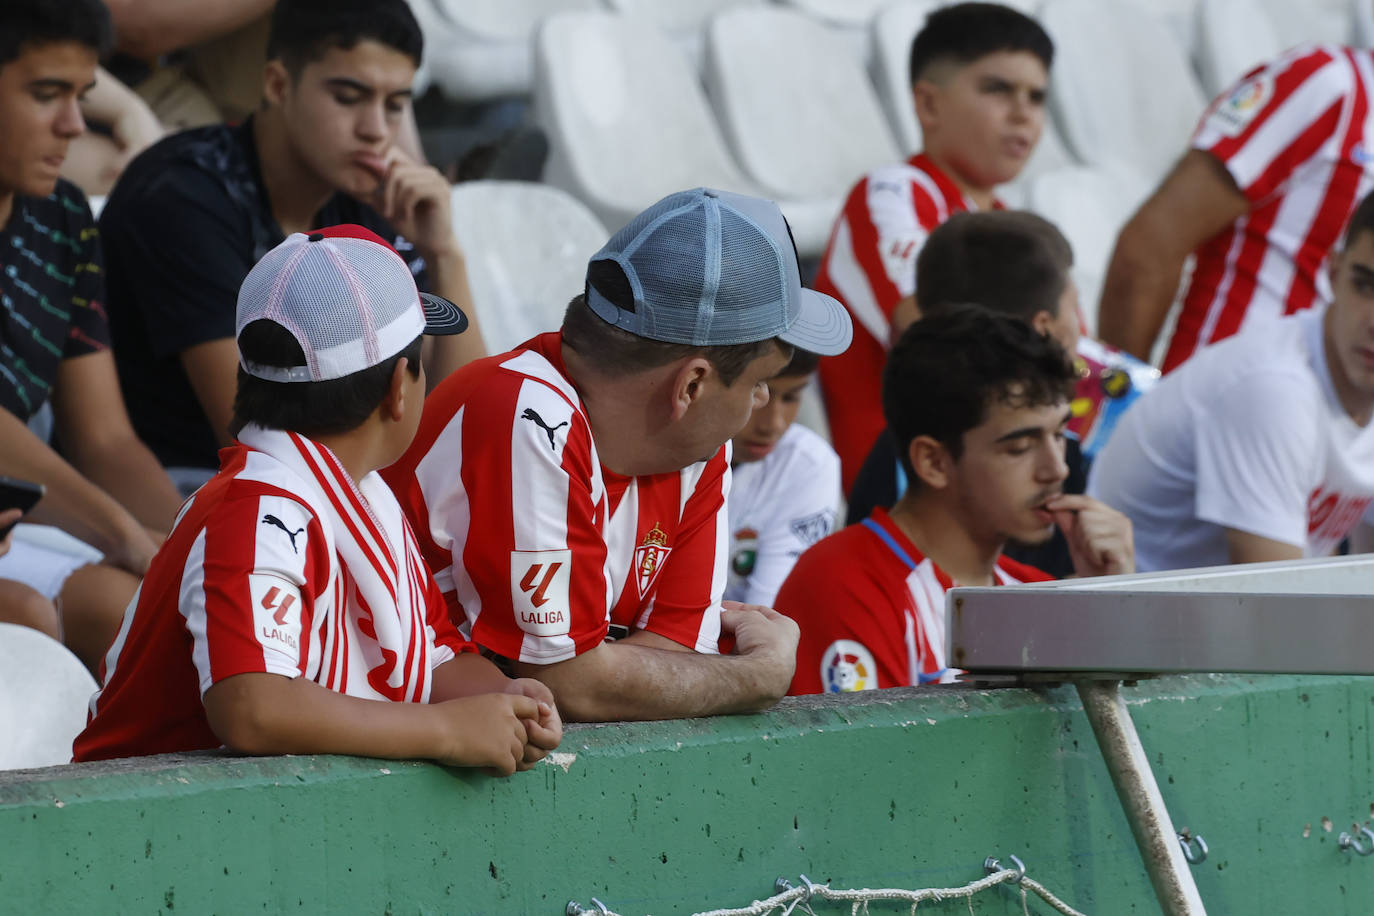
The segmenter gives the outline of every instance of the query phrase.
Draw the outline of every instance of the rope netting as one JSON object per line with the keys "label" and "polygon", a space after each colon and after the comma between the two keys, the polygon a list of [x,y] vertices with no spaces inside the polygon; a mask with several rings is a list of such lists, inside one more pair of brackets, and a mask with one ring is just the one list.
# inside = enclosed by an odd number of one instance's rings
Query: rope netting
{"label": "rope netting", "polygon": [[[960,887],[951,888],[899,889],[841,889],[810,882],[803,874],[801,886],[788,886],[782,878],[778,885],[786,888],[768,899],[753,901],[749,906],[700,911],[693,916],[789,916],[798,911],[815,916],[819,916],[810,905],[822,901],[850,904],[850,916],[868,916],[870,902],[905,902],[911,904],[911,913],[915,916],[919,903],[961,899],[968,900],[969,914],[976,916],[971,899],[976,895],[1007,883],[1016,884],[1020,890],[1023,913],[1029,916],[1028,895],[1032,892],[1062,916],[1084,916],[1042,885],[1025,875],[1024,869],[1000,868],[983,878]],[[567,911],[570,916],[620,916],[593,898],[595,908],[585,909],[571,902]]]}

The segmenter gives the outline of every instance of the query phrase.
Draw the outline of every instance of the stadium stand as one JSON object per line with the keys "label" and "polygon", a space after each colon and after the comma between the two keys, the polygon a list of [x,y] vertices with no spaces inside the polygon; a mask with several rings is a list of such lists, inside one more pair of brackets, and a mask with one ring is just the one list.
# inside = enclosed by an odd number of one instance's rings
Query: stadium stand
{"label": "stadium stand", "polygon": [[85,725],[87,704],[97,685],[81,661],[59,642],[34,629],[0,622],[0,734],[6,738],[0,742],[0,770],[48,766],[66,763],[70,760],[72,741]]}
{"label": "stadium stand", "polygon": [[871,21],[869,28],[869,63],[870,75],[892,126],[903,155],[908,156],[918,151],[922,145],[921,130],[913,109],[909,68],[909,58],[912,39],[922,26],[928,13],[939,5],[935,0],[899,0],[882,9]]}
{"label": "stadium stand", "polygon": [[1260,0],[1200,0],[1197,7],[1197,40],[1194,57],[1203,88],[1210,98],[1218,95],[1256,65],[1277,56],[1283,48],[1277,28]]}
{"label": "stadium stand", "polygon": [[428,79],[450,99],[458,101],[477,101],[503,97],[530,95],[533,83],[533,69],[531,61],[531,39],[541,19],[558,12],[582,8],[591,9],[600,7],[598,0],[412,0],[411,6],[426,35],[426,72]]}
{"label": "stadium stand", "polygon": [[1102,4],[1096,0],[1048,0],[1038,17],[1056,43],[1056,58],[1051,77],[1050,108],[1069,148],[1085,163],[1099,165],[1114,161],[1129,164],[1153,182],[1165,173],[1186,143],[1206,100],[1181,45],[1164,24],[1133,3]]}
{"label": "stadium stand", "polygon": [[1152,189],[1152,183],[1126,165],[1117,162],[1100,166],[1068,165],[1040,175],[1030,182],[1025,207],[1055,223],[1070,242],[1074,251],[1073,277],[1078,287],[1080,316],[1091,335],[1097,327],[1096,312],[1102,284],[1118,231]]}
{"label": "stadium stand", "polygon": [[[829,198],[821,233],[827,232],[856,176],[901,156],[872,86],[861,64],[846,53],[843,38],[810,17],[785,9],[760,7],[729,10],[714,17],[707,28],[705,79],[708,96],[740,165],[766,196],[782,199]],[[795,225],[794,231],[809,236],[811,231]]]}
{"label": "stadium stand", "polygon": [[1353,31],[1353,19],[1359,15],[1359,10],[1370,5],[1368,0],[1278,0],[1259,0],[1274,22],[1285,48],[1304,42],[1322,42],[1338,44],[1349,44]]}
{"label": "stadium stand", "polygon": [[693,0],[689,2],[666,2],[662,0],[604,0],[609,8],[626,16],[640,17],[666,32],[685,50],[695,66],[700,67],[704,48],[704,32],[706,24],[712,16],[721,11],[744,5],[761,5],[765,0]]}
{"label": "stadium stand", "polygon": [[606,227],[581,202],[552,186],[528,182],[472,181],[454,186],[451,197],[454,231],[465,253],[473,304],[477,309],[487,350],[494,353],[510,350],[536,334],[559,328],[567,301],[582,290],[587,260],[607,239]]}

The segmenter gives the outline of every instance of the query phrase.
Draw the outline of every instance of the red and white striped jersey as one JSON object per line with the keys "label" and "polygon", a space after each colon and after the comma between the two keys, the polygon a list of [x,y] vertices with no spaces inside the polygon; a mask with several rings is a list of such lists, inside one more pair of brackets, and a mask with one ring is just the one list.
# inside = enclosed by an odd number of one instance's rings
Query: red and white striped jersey
{"label": "red and white striped jersey", "polygon": [[[247,672],[306,678],[339,693],[373,699],[427,703],[435,667],[472,648],[449,622],[444,602],[420,555],[418,545],[388,487],[374,474],[356,487],[330,451],[299,436],[249,428],[240,435],[245,442],[222,451],[222,469],[185,504],[165,544],[156,555],[101,667],[105,686],[92,697],[89,723],[73,744],[76,761],[220,747],[202,706],[202,695],[216,682]],[[349,539],[369,555],[366,569],[348,561]],[[314,469],[309,477],[297,472],[306,465]]]}
{"label": "red and white striped jersey", "polygon": [[[931,559],[923,555],[881,507],[870,518],[826,538],[802,554],[778,594],[776,608],[798,622],[801,634],[790,695],[843,692],[953,681],[958,671],[947,666],[945,592],[956,584]],[[1052,580],[1052,576],[1003,556],[996,563],[997,585]]]}
{"label": "red and white striped jersey", "polygon": [[1224,165],[1250,203],[1249,212],[1196,250],[1196,262],[1162,368],[1167,372],[1181,363],[1199,347],[1230,336],[1248,324],[1299,311],[1331,298],[1322,264],[1337,244],[1356,205],[1374,186],[1374,114],[1370,107],[1370,89],[1374,84],[1374,54],[1367,50],[1312,44],[1296,47],[1272,62],[1256,68],[1210,105],[1193,137],[1193,147],[1208,152]]}
{"label": "red and white striped jersey", "polygon": [[832,232],[813,287],[842,301],[853,319],[854,333],[852,344],[842,355],[821,359],[820,374],[834,446],[841,457],[843,485],[846,493],[884,424],[881,409],[881,371],[890,342],[892,314],[898,302],[915,290],[915,260],[929,233],[955,213],[978,208],[936,164],[922,153],[906,162],[882,167],[869,173],[851,190]]}
{"label": "red and white striped jersey", "polygon": [[602,468],[586,414],[562,362],[560,333],[542,334],[513,351],[470,364],[451,375],[429,395],[416,439],[404,458],[383,472],[416,530],[423,551],[449,604],[454,622],[479,645],[504,657],[537,664],[553,664],[594,648],[610,634],[645,629],[704,654],[718,651],[720,602],[726,580],[727,534],[725,507],[730,480],[728,448],[679,472],[628,478]]}

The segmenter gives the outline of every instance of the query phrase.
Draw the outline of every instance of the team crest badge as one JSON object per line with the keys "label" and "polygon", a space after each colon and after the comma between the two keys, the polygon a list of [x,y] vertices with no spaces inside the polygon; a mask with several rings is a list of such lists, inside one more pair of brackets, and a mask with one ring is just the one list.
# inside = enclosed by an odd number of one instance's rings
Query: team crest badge
{"label": "team crest badge", "polygon": [[870,651],[860,642],[842,639],[834,642],[823,652],[821,666],[821,680],[826,693],[853,692],[879,688],[876,662]]}
{"label": "team crest badge", "polygon": [[634,552],[634,567],[639,594],[641,599],[649,594],[672,548],[667,545],[668,536],[657,524],[648,532]]}
{"label": "team crest badge", "polygon": [[790,524],[791,531],[804,545],[810,546],[829,535],[833,529],[834,521],[833,513],[827,510],[823,510],[806,517],[793,520]]}
{"label": "team crest badge", "polygon": [[731,569],[737,576],[746,577],[752,573],[756,563],[758,533],[754,528],[746,527],[735,532],[733,536],[735,547],[731,557]]}

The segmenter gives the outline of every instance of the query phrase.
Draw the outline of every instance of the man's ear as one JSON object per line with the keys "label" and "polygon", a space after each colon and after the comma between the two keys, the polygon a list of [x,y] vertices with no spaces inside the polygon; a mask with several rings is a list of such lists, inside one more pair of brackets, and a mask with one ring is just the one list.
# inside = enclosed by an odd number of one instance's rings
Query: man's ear
{"label": "man's ear", "polygon": [[407,380],[409,376],[409,362],[408,357],[402,357],[396,363],[386,393],[379,407],[384,419],[398,422],[403,419],[407,408],[417,406],[407,404],[406,399]]}
{"label": "man's ear", "polygon": [[917,476],[924,485],[932,489],[943,489],[948,485],[954,464],[954,460],[945,446],[933,437],[923,435],[915,437],[908,446],[908,458]]}
{"label": "man's ear", "polygon": [[1041,309],[1035,313],[1030,322],[1033,329],[1039,334],[1043,336],[1052,336],[1052,332],[1056,319],[1048,310]]}
{"label": "man's ear", "polygon": [[698,356],[684,360],[672,377],[671,398],[671,419],[675,421],[681,419],[696,400],[702,396],[705,384],[715,373],[714,367],[708,359]]}
{"label": "man's ear", "polygon": [[265,100],[270,104],[280,106],[283,102],[291,85],[291,77],[284,64],[279,60],[271,60],[265,65],[264,74],[263,95]]}

